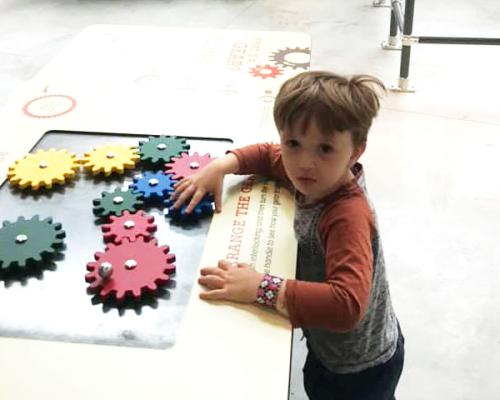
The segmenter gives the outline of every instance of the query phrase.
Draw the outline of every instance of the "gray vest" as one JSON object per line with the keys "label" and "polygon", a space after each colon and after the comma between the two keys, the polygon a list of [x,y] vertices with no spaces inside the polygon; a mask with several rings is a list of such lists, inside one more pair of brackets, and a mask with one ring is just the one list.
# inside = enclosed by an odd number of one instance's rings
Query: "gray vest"
{"label": "gray vest", "polygon": [[[372,236],[373,268],[373,279],[368,308],[365,315],[359,323],[352,331],[340,333],[317,328],[303,329],[309,345],[315,354],[325,367],[335,373],[354,373],[388,361],[393,355],[396,349],[398,334],[397,321],[392,307],[388,284],[386,277],[385,265],[378,229]],[[315,282],[325,282],[325,255],[323,245],[319,233],[319,223],[321,215],[328,203],[324,203],[310,208],[302,208],[297,204],[294,226],[299,248],[297,267],[297,279]],[[358,179],[358,184],[367,198],[363,174]],[[375,215],[373,208],[369,201],[370,207]]]}

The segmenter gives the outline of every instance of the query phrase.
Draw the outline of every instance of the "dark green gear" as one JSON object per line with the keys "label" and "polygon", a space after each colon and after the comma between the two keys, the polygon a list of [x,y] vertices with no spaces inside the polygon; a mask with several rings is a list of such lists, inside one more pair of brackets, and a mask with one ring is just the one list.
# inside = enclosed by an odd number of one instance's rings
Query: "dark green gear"
{"label": "dark green gear", "polygon": [[133,193],[132,190],[124,190],[117,188],[112,192],[102,192],[100,199],[93,199],[93,213],[99,217],[107,217],[111,215],[121,216],[124,211],[128,211],[134,213],[143,207],[144,203],[141,199],[142,194],[138,193]]}
{"label": "dark green gear", "polygon": [[44,257],[53,256],[63,245],[63,241],[65,234],[60,223],[53,223],[52,217],[41,220],[39,216],[35,215],[30,219],[26,219],[22,216],[18,218],[16,222],[3,221],[0,231],[0,270],[15,267],[25,267],[31,263],[42,262]]}
{"label": "dark green gear", "polygon": [[186,143],[186,139],[173,136],[161,136],[157,137],[153,136],[149,136],[149,140],[139,142],[139,154],[142,161],[154,164],[170,162],[173,157],[177,157],[183,153],[187,153],[190,148],[190,145]]}

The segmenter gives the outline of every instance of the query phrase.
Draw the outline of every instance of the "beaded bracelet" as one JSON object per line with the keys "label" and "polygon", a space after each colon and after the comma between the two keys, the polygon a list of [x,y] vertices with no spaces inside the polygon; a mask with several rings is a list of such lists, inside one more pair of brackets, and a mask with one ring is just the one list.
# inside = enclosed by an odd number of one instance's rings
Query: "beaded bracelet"
{"label": "beaded bracelet", "polygon": [[283,279],[269,274],[265,274],[260,283],[257,292],[256,302],[260,304],[268,307],[275,308],[278,296],[278,294],[283,282]]}

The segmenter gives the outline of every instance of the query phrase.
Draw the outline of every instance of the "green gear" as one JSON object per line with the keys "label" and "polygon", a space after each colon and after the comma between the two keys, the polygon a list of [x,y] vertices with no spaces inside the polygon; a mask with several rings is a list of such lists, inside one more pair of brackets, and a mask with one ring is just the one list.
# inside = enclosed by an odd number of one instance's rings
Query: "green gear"
{"label": "green gear", "polygon": [[16,222],[3,221],[0,231],[0,270],[12,267],[25,267],[31,262],[41,262],[45,256],[53,256],[63,245],[63,241],[65,234],[60,223],[53,223],[52,217],[41,220],[39,216],[35,215],[30,219],[26,219],[22,216],[18,218]]}
{"label": "green gear", "polygon": [[94,199],[93,202],[94,207],[92,212],[99,217],[107,217],[111,215],[121,216],[124,211],[135,212],[143,207],[144,203],[141,199],[142,194],[138,193],[133,193],[132,190],[124,190],[117,188],[112,192],[102,192],[100,199]]}
{"label": "green gear", "polygon": [[173,136],[161,136],[157,137],[153,136],[149,136],[149,140],[139,142],[139,154],[142,161],[154,164],[161,163],[169,163],[173,157],[176,157],[183,153],[187,153],[190,148],[190,145],[186,143],[186,139]]}

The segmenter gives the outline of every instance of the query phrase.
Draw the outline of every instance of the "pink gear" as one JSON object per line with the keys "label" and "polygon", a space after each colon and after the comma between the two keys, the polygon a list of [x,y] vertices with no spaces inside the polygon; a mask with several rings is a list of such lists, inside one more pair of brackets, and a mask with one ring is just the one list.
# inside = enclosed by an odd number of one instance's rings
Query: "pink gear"
{"label": "pink gear", "polygon": [[116,244],[120,244],[123,238],[127,238],[130,242],[141,236],[148,240],[152,237],[157,228],[157,227],[154,223],[154,217],[146,214],[142,210],[132,213],[126,210],[121,216],[110,215],[110,223],[104,224],[101,228],[104,234],[103,237],[105,242],[112,242]]}
{"label": "pink gear", "polygon": [[202,156],[201,156],[196,152],[191,155],[184,153],[179,157],[175,157],[170,163],[165,164],[166,169],[165,174],[173,174],[173,179],[179,180],[192,175],[197,172],[203,168],[215,159],[211,157],[208,153]]}
{"label": "pink gear", "polygon": [[128,293],[139,301],[143,292],[155,292],[160,285],[167,283],[170,279],[169,274],[175,273],[175,255],[171,254],[168,246],[158,246],[155,239],[148,241],[140,237],[133,242],[125,238],[119,246],[109,242],[104,252],[95,253],[96,262],[88,262],[87,267],[89,273],[85,275],[86,282],[90,283],[89,288],[100,296],[103,301],[113,294],[118,302],[123,301]]}
{"label": "pink gear", "polygon": [[271,66],[267,64],[265,65],[257,65],[257,66],[250,69],[250,73],[252,73],[254,77],[260,77],[264,79],[268,78],[269,77],[274,78],[279,75],[283,75],[283,70],[275,66]]}

